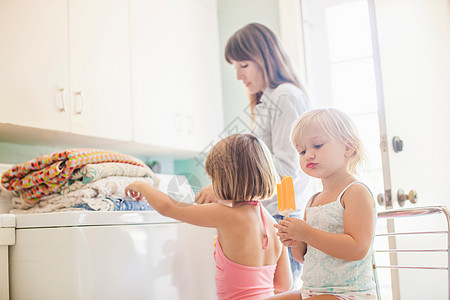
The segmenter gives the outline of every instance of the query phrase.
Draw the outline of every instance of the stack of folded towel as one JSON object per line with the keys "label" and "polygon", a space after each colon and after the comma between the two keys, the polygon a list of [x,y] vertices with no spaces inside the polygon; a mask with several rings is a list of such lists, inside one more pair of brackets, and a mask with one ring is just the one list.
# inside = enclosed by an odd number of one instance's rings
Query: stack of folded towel
{"label": "stack of folded towel", "polygon": [[136,201],[124,194],[125,187],[129,184],[138,180],[146,182],[156,187],[159,185],[159,180],[148,166],[134,157],[116,152],[93,149],[71,149],[39,157],[25,163],[16,165],[4,173],[1,178],[1,182],[4,188],[13,192],[11,213],[17,214],[22,213],[34,213],[76,210],[106,211],[117,210],[150,210],[151,208],[147,201]]}

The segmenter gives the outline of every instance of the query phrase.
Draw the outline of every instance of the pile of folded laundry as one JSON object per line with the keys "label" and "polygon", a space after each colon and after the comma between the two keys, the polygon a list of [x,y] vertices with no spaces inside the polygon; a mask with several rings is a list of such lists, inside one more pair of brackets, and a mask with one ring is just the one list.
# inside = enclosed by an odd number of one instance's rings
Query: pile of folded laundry
{"label": "pile of folded laundry", "polygon": [[127,185],[137,180],[143,181],[157,187],[159,183],[159,179],[150,168],[137,158],[117,152],[93,149],[70,149],[59,152],[40,156],[30,161],[14,166],[2,174],[1,183],[4,188],[12,193],[12,208],[10,212],[15,214],[78,210],[103,211],[126,210],[148,210],[152,209],[147,201],[137,201],[126,195],[124,191]]}

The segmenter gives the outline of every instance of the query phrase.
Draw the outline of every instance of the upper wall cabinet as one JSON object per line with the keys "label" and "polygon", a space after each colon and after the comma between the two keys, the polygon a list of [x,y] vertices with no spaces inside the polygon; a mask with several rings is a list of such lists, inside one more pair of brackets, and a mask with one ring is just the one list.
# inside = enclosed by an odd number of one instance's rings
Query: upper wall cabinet
{"label": "upper wall cabinet", "polygon": [[153,144],[180,150],[201,151],[217,138],[223,128],[223,120],[220,72],[220,54],[218,34],[217,6],[215,0],[198,1],[194,0],[130,0],[132,71],[135,122],[134,123],[135,141],[145,144]]}
{"label": "upper wall cabinet", "polygon": [[69,91],[68,72],[68,34],[67,1],[53,0],[0,0],[0,39],[1,43],[0,58],[0,122],[49,129],[70,130],[70,104],[67,99]]}
{"label": "upper wall cabinet", "polygon": [[73,106],[72,111],[72,129],[74,133],[85,134],[119,140],[132,140],[132,112],[131,89],[130,50],[129,19],[129,7],[128,0],[69,0],[69,36],[70,42],[69,55],[71,98]]}
{"label": "upper wall cabinet", "polygon": [[0,0],[0,39],[2,43],[2,49],[0,53],[0,122],[38,128],[56,130],[119,140],[132,140],[132,118],[128,4],[128,0]]}
{"label": "upper wall cabinet", "polygon": [[220,56],[216,0],[0,0],[0,126],[11,124],[34,128],[61,131],[63,135],[81,140],[80,146],[97,143],[100,138],[111,140],[111,144],[124,144],[139,151],[149,153],[154,149],[162,149],[164,153],[197,152],[207,147],[216,140],[223,128],[220,70]]}

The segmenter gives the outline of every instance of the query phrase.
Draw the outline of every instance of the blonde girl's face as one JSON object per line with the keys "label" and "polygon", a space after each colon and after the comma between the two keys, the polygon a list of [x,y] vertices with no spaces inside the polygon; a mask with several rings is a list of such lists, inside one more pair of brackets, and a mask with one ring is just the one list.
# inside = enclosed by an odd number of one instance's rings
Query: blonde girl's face
{"label": "blonde girl's face", "polygon": [[307,133],[306,133],[302,142],[303,144],[296,147],[300,158],[300,165],[303,171],[308,175],[317,178],[324,179],[334,175],[347,172],[348,159],[353,152],[353,150],[348,148],[344,143],[332,137],[319,128],[310,128]]}
{"label": "blonde girl's face", "polygon": [[232,64],[235,68],[237,77],[238,80],[242,81],[245,86],[250,94],[255,94],[259,92],[263,92],[267,87],[264,81],[264,77],[263,73],[259,67],[255,62],[251,61],[237,61],[231,60]]}

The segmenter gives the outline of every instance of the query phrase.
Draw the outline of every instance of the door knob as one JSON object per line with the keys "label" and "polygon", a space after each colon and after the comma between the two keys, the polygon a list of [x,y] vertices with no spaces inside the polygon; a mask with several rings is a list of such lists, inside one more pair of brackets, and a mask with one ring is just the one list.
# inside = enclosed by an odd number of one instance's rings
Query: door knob
{"label": "door knob", "polygon": [[396,153],[403,151],[404,142],[403,141],[400,137],[396,136],[394,136],[393,139],[393,148]]}
{"label": "door knob", "polygon": [[380,206],[384,206],[385,204],[385,197],[384,193],[381,193],[377,195],[377,201]]}
{"label": "door knob", "polygon": [[401,189],[399,189],[397,193],[397,201],[400,206],[403,207],[406,201],[407,200],[408,200],[413,204],[417,203],[418,199],[417,194],[417,192],[413,190],[410,190],[408,194],[405,194],[403,190]]}

